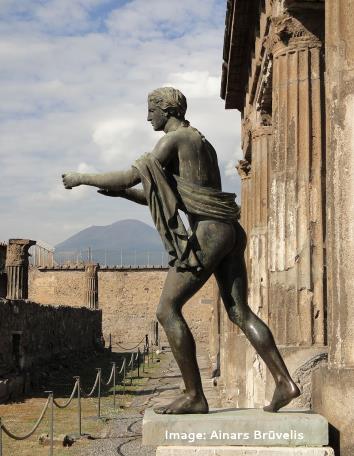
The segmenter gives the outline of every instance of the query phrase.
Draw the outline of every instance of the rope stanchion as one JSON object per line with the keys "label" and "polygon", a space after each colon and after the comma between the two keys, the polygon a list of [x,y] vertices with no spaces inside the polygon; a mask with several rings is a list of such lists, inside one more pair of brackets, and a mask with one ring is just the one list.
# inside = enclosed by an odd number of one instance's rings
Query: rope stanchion
{"label": "rope stanchion", "polygon": [[101,415],[101,368],[96,368],[98,372],[98,401],[97,414],[97,418],[99,419]]}
{"label": "rope stanchion", "polygon": [[116,406],[116,364],[115,362],[111,363],[113,364],[112,368],[113,374],[113,409],[115,412]]}
{"label": "rope stanchion", "polygon": [[49,452],[49,456],[53,456],[54,446],[54,399],[53,392],[48,392],[49,394],[50,402],[49,400],[50,410],[50,427],[49,431],[50,441]]}
{"label": "rope stanchion", "polygon": [[78,381],[76,381],[74,387],[70,396],[67,402],[66,403],[62,405],[60,404],[53,398],[53,402],[56,407],[62,409],[67,408],[71,403],[73,399],[75,394],[78,387]]}
{"label": "rope stanchion", "polygon": [[145,373],[145,364],[146,348],[144,344],[143,353],[143,373]]}
{"label": "rope stanchion", "polygon": [[4,456],[2,454],[2,420],[0,416],[0,456]]}
{"label": "rope stanchion", "polygon": [[81,389],[80,382],[81,384],[80,377],[78,376],[73,378],[77,379],[76,380],[77,384],[77,391],[78,409],[78,433],[80,437],[82,434],[82,422],[81,403]]}
{"label": "rope stanchion", "polygon": [[138,361],[137,365],[138,373],[138,380],[140,377],[140,348],[138,348],[137,357],[137,361]]}
{"label": "rope stanchion", "polygon": [[51,396],[49,395],[45,405],[43,408],[41,413],[37,421],[31,431],[26,434],[22,436],[17,436],[7,429],[5,425],[3,424],[1,425],[2,429],[7,436],[14,440],[25,440],[31,436],[32,436],[39,426],[43,419],[49,405],[50,404]]}
{"label": "rope stanchion", "polygon": [[81,393],[83,396],[83,397],[87,398],[91,397],[96,389],[99,379],[99,373],[97,373],[96,377],[95,382],[90,392],[90,393],[87,394],[83,389],[81,386]]}
{"label": "rope stanchion", "polygon": [[101,377],[101,383],[105,386],[109,386],[113,378],[114,372],[115,367],[115,363],[111,363],[114,364],[114,367],[113,365],[111,371],[110,376],[107,382],[105,382]]}
{"label": "rope stanchion", "polygon": [[125,396],[126,384],[125,386],[126,372],[126,360],[124,360],[123,367],[123,381],[122,379],[123,385],[123,397]]}

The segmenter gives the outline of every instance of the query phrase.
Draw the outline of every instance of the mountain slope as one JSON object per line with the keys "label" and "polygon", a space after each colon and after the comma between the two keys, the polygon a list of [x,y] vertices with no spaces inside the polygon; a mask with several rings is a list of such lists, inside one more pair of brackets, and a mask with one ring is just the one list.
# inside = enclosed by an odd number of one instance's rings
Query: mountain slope
{"label": "mountain slope", "polygon": [[56,257],[58,262],[61,256],[61,263],[64,260],[74,260],[79,255],[80,259],[87,259],[89,248],[93,260],[105,264],[146,264],[161,264],[162,253],[164,250],[162,242],[156,229],[138,220],[129,219],[116,222],[110,225],[104,226],[92,226],[81,231],[55,246]]}

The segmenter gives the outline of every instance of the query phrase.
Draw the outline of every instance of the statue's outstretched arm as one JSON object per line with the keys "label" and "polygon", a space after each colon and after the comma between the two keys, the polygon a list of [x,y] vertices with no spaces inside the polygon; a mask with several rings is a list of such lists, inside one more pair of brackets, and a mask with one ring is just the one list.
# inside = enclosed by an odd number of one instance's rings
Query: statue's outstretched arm
{"label": "statue's outstretched arm", "polygon": [[122,197],[129,200],[137,203],[143,205],[147,205],[147,202],[144,191],[141,189],[136,189],[128,188],[119,191],[115,191],[103,189],[99,189],[98,192],[99,193],[105,196],[116,197]]}
{"label": "statue's outstretched arm", "polygon": [[129,170],[112,172],[99,174],[91,174],[71,172],[63,174],[62,177],[64,186],[67,190],[80,185],[87,185],[110,190],[117,191],[134,186],[135,185],[140,182],[140,178],[138,170],[132,166]]}

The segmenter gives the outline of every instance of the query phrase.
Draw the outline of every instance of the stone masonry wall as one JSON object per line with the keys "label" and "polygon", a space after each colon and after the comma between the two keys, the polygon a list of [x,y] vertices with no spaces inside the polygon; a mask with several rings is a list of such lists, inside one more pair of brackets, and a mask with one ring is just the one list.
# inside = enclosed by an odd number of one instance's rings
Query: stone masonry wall
{"label": "stone masonry wall", "polygon": [[33,267],[29,271],[29,299],[42,304],[59,305],[78,307],[84,306],[85,286],[85,282],[84,277],[85,273],[83,269],[73,270],[75,269],[65,270],[45,270],[47,269],[40,270]]}
{"label": "stone masonry wall", "polygon": [[48,360],[58,354],[62,355],[66,353],[90,350],[99,347],[102,333],[102,315],[100,311],[93,311],[85,308],[57,307],[40,305],[29,301],[0,299],[0,376],[5,376],[17,370],[31,371],[32,366]]}
{"label": "stone masonry wall", "polygon": [[[146,333],[150,333],[151,322],[156,320],[155,314],[165,279],[167,275],[167,269],[98,269],[98,308],[102,310],[103,326],[103,333],[107,344],[111,333],[113,346],[116,342],[129,347],[135,342],[139,342]],[[85,273],[83,269],[41,269],[31,268],[29,274],[29,298],[43,304],[76,306],[82,306],[85,298]],[[215,288],[215,281],[212,277],[204,286],[184,307],[184,314],[197,341],[203,343],[208,341],[210,321],[214,298]],[[166,335],[160,330],[161,341],[166,341]]]}

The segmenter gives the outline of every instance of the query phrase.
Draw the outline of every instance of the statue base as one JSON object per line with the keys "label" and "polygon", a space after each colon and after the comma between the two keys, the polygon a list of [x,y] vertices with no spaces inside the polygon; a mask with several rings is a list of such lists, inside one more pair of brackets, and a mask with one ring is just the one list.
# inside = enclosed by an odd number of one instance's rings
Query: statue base
{"label": "statue base", "polygon": [[240,447],[222,446],[196,447],[174,446],[166,446],[162,447],[157,447],[156,456],[334,456],[334,450],[328,447],[295,447],[291,448],[277,447],[248,447],[244,446]]}
{"label": "statue base", "polygon": [[331,448],[324,448],[328,443],[328,422],[324,417],[310,411],[288,410],[275,413],[268,413],[260,409],[235,409],[227,410],[221,409],[211,410],[208,414],[164,415],[157,414],[151,409],[147,409],[144,414],[143,427],[143,445],[159,446],[157,455],[167,455],[171,456],[183,454],[188,455],[208,454],[213,455],[250,455],[254,456],[263,455],[329,456],[333,454]]}

